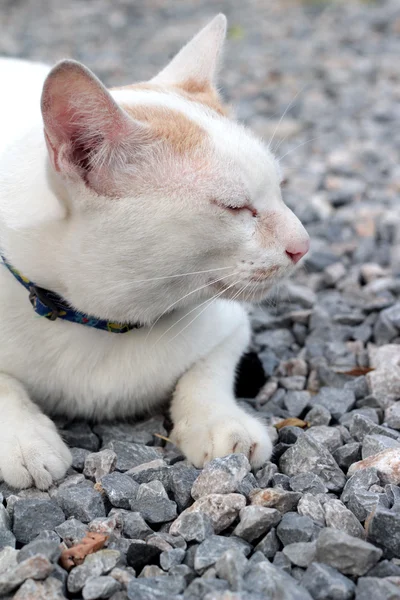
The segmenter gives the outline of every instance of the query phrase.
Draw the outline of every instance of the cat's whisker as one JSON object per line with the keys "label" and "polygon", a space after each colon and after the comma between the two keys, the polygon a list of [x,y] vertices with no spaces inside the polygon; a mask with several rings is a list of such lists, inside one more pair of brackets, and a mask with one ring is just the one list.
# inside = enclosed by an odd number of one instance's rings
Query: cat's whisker
{"label": "cat's whisker", "polygon": [[251,300],[254,296],[255,290],[257,285],[254,281],[252,285],[250,288],[247,293],[246,300],[245,298],[245,303],[251,303]]}
{"label": "cat's whisker", "polygon": [[250,300],[251,303],[254,303],[256,295],[257,290],[256,287],[257,286],[254,286],[252,292]]}
{"label": "cat's whisker", "polygon": [[226,288],[214,296],[210,299],[208,305],[198,314],[184,327],[172,338],[168,341],[171,342],[174,340],[179,336],[199,317],[204,313],[207,309],[211,305],[223,294],[236,285],[237,285],[238,281],[237,281]]}
{"label": "cat's whisker", "polygon": [[253,297],[254,295],[255,294],[257,290],[257,286],[260,281],[261,277],[261,274],[260,276],[257,280],[254,285],[253,292]]}
{"label": "cat's whisker", "polygon": [[[240,290],[240,294],[244,294],[244,293],[250,285],[251,286],[252,282],[254,286],[254,282],[250,281],[248,281],[246,285]],[[245,295],[242,301],[243,302],[245,303],[248,302],[246,295]],[[233,299],[236,299],[238,296],[239,295],[235,295]]]}
{"label": "cat's whisker", "polygon": [[264,303],[267,304],[268,308],[275,308],[277,300],[277,296],[279,288],[279,283],[278,283],[271,289],[271,293],[264,301]]}
{"label": "cat's whisker", "polygon": [[183,277],[193,275],[201,274],[210,273],[218,271],[230,269],[234,268],[234,265],[229,267],[222,267],[213,269],[197,271],[186,273],[182,273],[173,275],[154,277],[154,278],[134,280],[128,283],[144,283],[153,281],[169,279]]}
{"label": "cat's whisker", "polygon": [[276,154],[278,150],[285,141],[289,138],[291,134],[287,134],[286,136],[282,138],[275,148],[273,150],[274,154]]}
{"label": "cat's whisker", "polygon": [[[170,311],[174,306],[191,295],[195,293],[229,277],[234,276],[238,274],[238,271],[224,276],[220,278],[207,283],[194,290],[193,290],[181,297],[173,303],[167,307],[164,311],[156,320],[151,326],[147,335],[145,341],[147,341],[149,336],[156,325],[164,315]],[[208,301],[209,299],[205,300]],[[189,314],[191,313],[186,313]]]}
{"label": "cat's whisker", "polygon": [[268,144],[269,149],[270,148],[272,144],[276,134],[283,120],[287,113],[293,105],[300,94],[304,91],[305,87],[305,83],[295,95],[294,97],[287,106],[280,118],[275,128]]}
{"label": "cat's whisker", "polygon": [[279,161],[283,160],[283,158],[284,158],[302,146],[303,146],[322,137],[323,136],[318,136],[313,138],[312,138],[305,141],[299,144],[287,152],[282,156],[277,159]]}
{"label": "cat's whisker", "polygon": [[229,300],[234,301],[240,296],[246,289],[251,283],[251,281],[249,281],[249,282],[240,288],[238,292]]}
{"label": "cat's whisker", "polygon": [[[171,339],[169,341],[170,343],[174,340],[186,330],[199,316],[204,313],[206,309],[216,301],[220,296],[239,283],[239,280],[232,284],[227,287],[210,299],[210,303],[198,314],[184,327]],[[178,323],[179,321],[174,324],[174,325]],[[189,314],[191,313],[186,313]]]}
{"label": "cat's whisker", "polygon": [[[163,276],[152,278],[140,280],[129,280],[125,281],[115,280],[109,281],[107,287],[105,285],[103,289],[105,293],[110,293],[115,292],[116,289],[122,292],[126,290],[131,291],[132,287],[132,283],[144,283],[153,281],[170,279],[199,274],[211,273],[217,271],[229,269],[233,269],[234,265],[230,267],[223,267],[214,269],[184,273],[173,275]],[[225,276],[228,277],[236,273],[230,274]],[[164,315],[169,308],[162,314]],[[211,282],[219,281],[219,279]],[[205,288],[208,284],[205,284]]]}
{"label": "cat's whisker", "polygon": [[254,300],[255,295],[257,288],[257,286],[262,276],[260,275],[257,279],[257,281],[253,283],[253,285],[251,291],[251,295],[249,295],[249,301],[253,302]]}
{"label": "cat's whisker", "polygon": [[[210,297],[212,298],[208,298],[200,304],[196,304],[190,311],[185,313],[181,318],[173,323],[156,341],[151,348],[152,350],[156,344],[174,327],[187,317],[189,315],[208,302],[212,301],[216,297],[214,296]],[[238,282],[236,282],[229,287],[222,290],[221,295],[227,289],[229,289]],[[238,272],[237,272],[229,276],[237,275]],[[216,282],[214,281],[207,285],[211,285]],[[150,331],[146,339],[149,337]]]}
{"label": "cat's whisker", "polygon": [[276,308],[279,299],[282,295],[282,287],[280,282],[275,288],[275,292],[273,302],[273,307]]}

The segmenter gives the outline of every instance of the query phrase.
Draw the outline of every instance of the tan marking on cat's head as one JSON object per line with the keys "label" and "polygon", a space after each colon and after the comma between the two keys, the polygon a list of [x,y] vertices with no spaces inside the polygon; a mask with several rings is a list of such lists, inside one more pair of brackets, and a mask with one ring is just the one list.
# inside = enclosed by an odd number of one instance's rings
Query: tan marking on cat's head
{"label": "tan marking on cat's head", "polygon": [[180,112],[169,108],[160,106],[132,105],[122,105],[122,108],[134,119],[149,125],[154,136],[158,139],[166,141],[177,154],[184,154],[192,152],[202,144],[207,135],[206,131],[193,121]]}
{"label": "tan marking on cat's head", "polygon": [[218,93],[210,84],[197,81],[193,79],[188,79],[185,83],[176,86],[176,89],[188,99],[204,105],[210,108],[222,116],[227,116],[229,111],[227,107],[223,105]]}
{"label": "tan marking on cat's head", "polygon": [[141,82],[119,87],[112,88],[111,91],[127,90],[138,91],[148,91],[168,93],[176,93],[188,100],[203,105],[219,114],[223,116],[228,116],[230,111],[228,107],[222,103],[218,93],[212,86],[197,81],[193,79],[189,79],[182,84],[172,85],[161,85],[156,83],[146,82]]}
{"label": "tan marking on cat's head", "polygon": [[112,91],[121,91],[125,90],[140,91],[166,92],[166,87],[158,84],[144,81],[145,82],[139,82],[122,86],[117,86],[109,89]]}

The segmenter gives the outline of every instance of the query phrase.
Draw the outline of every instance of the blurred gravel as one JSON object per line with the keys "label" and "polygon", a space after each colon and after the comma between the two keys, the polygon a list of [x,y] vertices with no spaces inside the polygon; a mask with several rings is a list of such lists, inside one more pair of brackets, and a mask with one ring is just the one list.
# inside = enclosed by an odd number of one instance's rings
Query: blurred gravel
{"label": "blurred gravel", "polygon": [[[83,61],[110,86],[152,77],[187,39],[221,9],[228,15],[231,30],[220,84],[226,98],[235,105],[238,116],[263,136],[282,159],[286,200],[303,221],[312,237],[311,254],[292,282],[282,285],[267,303],[254,309],[252,353],[243,361],[238,390],[243,405],[273,425],[289,417],[304,419],[308,426],[296,421],[280,429],[272,460],[253,474],[245,456],[233,456],[213,461],[201,473],[188,464],[172,445],[153,434],[168,435],[170,424],[162,414],[133,427],[126,424],[59,423],[66,440],[73,447],[74,463],[65,480],[45,493],[32,489],[18,493],[0,483],[0,597],[26,600],[69,598],[127,600],[307,600],[400,599],[400,126],[400,8],[398,0],[338,3],[251,0],[246,2],[134,0],[5,1],[0,2],[0,53],[51,62],[67,56]],[[89,532],[108,534],[106,545],[68,573],[58,562],[60,550],[76,545]]]}

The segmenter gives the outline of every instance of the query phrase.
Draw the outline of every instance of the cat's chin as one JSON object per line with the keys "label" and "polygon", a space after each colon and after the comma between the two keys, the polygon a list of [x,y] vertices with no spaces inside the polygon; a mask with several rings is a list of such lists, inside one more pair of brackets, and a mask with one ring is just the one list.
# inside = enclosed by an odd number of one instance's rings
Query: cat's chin
{"label": "cat's chin", "polygon": [[239,286],[236,288],[232,288],[221,294],[221,298],[233,300],[240,302],[251,303],[257,303],[266,299],[273,288],[283,280],[283,278],[276,278],[260,283],[255,286],[251,284]]}

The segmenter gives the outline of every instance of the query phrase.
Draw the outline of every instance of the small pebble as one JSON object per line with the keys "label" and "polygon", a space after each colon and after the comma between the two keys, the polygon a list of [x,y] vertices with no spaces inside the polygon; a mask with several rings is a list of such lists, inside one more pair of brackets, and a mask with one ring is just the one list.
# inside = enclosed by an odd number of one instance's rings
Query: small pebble
{"label": "small pebble", "polygon": [[236,528],[234,529],[233,534],[244,539],[250,543],[264,535],[280,522],[281,516],[278,510],[261,506],[256,506],[252,505],[246,507],[241,510],[239,515],[240,521]]}
{"label": "small pebble", "polygon": [[168,571],[173,567],[177,565],[181,564],[185,556],[185,549],[176,548],[171,550],[162,552],[160,556],[160,565],[163,570]]}
{"label": "small pebble", "polygon": [[276,530],[278,537],[284,546],[299,542],[309,542],[316,538],[319,532],[319,527],[315,525],[311,518],[307,516],[302,516],[294,512],[288,512],[283,517]]}
{"label": "small pebble", "polygon": [[268,488],[263,490],[254,490],[250,495],[250,501],[252,505],[260,506],[277,509],[281,513],[285,513],[295,509],[301,497],[301,494],[297,492],[288,491],[281,488]]}
{"label": "small pebble", "polygon": [[365,531],[361,524],[353,513],[348,509],[345,506],[340,500],[334,499],[326,501],[323,506],[325,514],[325,518],[326,526],[331,528],[340,530],[345,532],[352,536],[357,537],[361,539],[365,539]]}
{"label": "small pebble", "polygon": [[324,563],[339,570],[343,574],[348,575],[359,576],[363,575],[376,564],[382,555],[382,551],[371,544],[340,531],[331,528],[327,528],[322,530],[317,540],[316,549],[316,561]]}
{"label": "small pebble", "polygon": [[333,418],[338,420],[344,413],[346,413],[354,407],[356,400],[354,392],[350,390],[332,388],[328,387],[323,387],[320,391],[318,395],[314,397],[313,402],[324,407],[329,411]]}
{"label": "small pebble", "polygon": [[368,540],[386,549],[396,557],[400,557],[400,512],[397,510],[393,510],[377,505],[374,511],[371,512],[366,523],[367,537]]}
{"label": "small pebble", "polygon": [[396,485],[400,484],[400,444],[396,448],[389,448],[373,456],[352,464],[348,470],[348,474],[351,475],[360,470],[372,468],[375,468],[379,476],[381,482],[386,483],[391,483]]}
{"label": "small pebble", "polygon": [[356,600],[369,600],[372,598],[379,598],[379,600],[396,600],[399,596],[399,581],[393,582],[388,579],[376,578],[367,576],[369,577],[362,577],[358,579],[356,590]]}
{"label": "small pebble", "polygon": [[279,551],[281,545],[276,533],[275,527],[256,545],[255,550],[261,552],[266,558],[271,559],[275,556],[276,552]]}
{"label": "small pebble", "polygon": [[58,600],[63,597],[63,587],[61,582],[52,576],[50,576],[43,582],[32,579],[27,579],[13,596],[13,600],[40,600],[43,598],[46,600]]}
{"label": "small pebble", "polygon": [[127,509],[129,509],[131,501],[135,499],[140,485],[134,481],[128,476],[119,472],[115,472],[103,476],[100,481],[103,489],[112,506]]}
{"label": "small pebble", "polygon": [[88,578],[84,586],[82,591],[82,595],[84,600],[97,600],[110,598],[114,593],[120,591],[121,585],[113,577],[107,576],[100,576],[98,577],[94,576]]}
{"label": "small pebble", "polygon": [[321,444],[326,447],[329,452],[333,453],[337,449],[342,446],[342,437],[338,428],[326,426],[327,425],[321,425],[309,428],[308,435],[317,442]]}
{"label": "small pebble", "polygon": [[308,411],[304,418],[306,422],[310,423],[310,427],[317,426],[329,425],[332,418],[331,414],[328,409],[324,406],[318,404],[314,404],[312,408]]}
{"label": "small pebble", "polygon": [[239,494],[210,494],[199,499],[189,508],[182,512],[170,528],[170,534],[180,533],[180,523],[183,517],[188,514],[198,512],[206,514],[210,519],[215,532],[219,533],[231,525],[238,515],[241,509],[246,505],[246,501],[245,497]]}
{"label": "small pebble", "polygon": [[214,533],[213,523],[210,517],[206,513],[200,512],[189,512],[185,511],[171,526],[170,533],[180,535],[188,542],[196,541],[197,542],[201,542]]}
{"label": "small pebble", "polygon": [[323,481],[330,491],[339,491],[345,486],[345,478],[330,452],[306,433],[298,439],[296,443],[287,450],[280,459],[279,466],[283,473],[291,476],[305,472],[312,471],[318,475]]}
{"label": "small pebble", "polygon": [[177,504],[169,499],[164,487],[160,481],[153,481],[147,484],[141,484],[137,491],[136,498],[130,501],[130,507],[132,511],[139,512],[148,523],[161,523],[173,520],[177,515]]}
{"label": "small pebble", "polygon": [[230,587],[233,591],[238,591],[242,586],[242,579],[248,568],[248,562],[243,551],[238,548],[233,548],[228,550],[216,561],[215,566],[216,573],[220,579],[224,579],[229,583]]}
{"label": "small pebble", "polygon": [[350,600],[354,597],[355,585],[352,580],[346,577],[336,569],[328,565],[314,562],[307,569],[302,579],[302,585],[311,593],[313,600],[326,600],[329,598],[336,600]]}
{"label": "small pebble", "polygon": [[161,458],[160,454],[157,449],[141,444],[127,442],[119,440],[111,440],[106,447],[114,452],[117,457],[117,461],[115,467],[117,471],[126,471],[147,462]]}
{"label": "small pebble", "polygon": [[215,564],[227,550],[233,549],[240,550],[246,556],[250,553],[251,547],[248,543],[241,539],[236,537],[225,537],[216,535],[212,535],[202,542],[197,548],[194,560],[194,567],[196,571],[201,571]]}
{"label": "small pebble", "polygon": [[315,494],[326,493],[328,490],[321,478],[313,472],[306,472],[295,475],[290,478],[290,486],[292,490],[298,492]]}
{"label": "small pebble", "polygon": [[78,519],[84,523],[88,523],[97,517],[105,517],[105,507],[100,493],[93,488],[85,484],[80,484],[74,486],[61,489],[57,491],[56,499],[60,507],[64,512],[66,517],[73,517]]}
{"label": "small pebble", "polygon": [[86,524],[83,523],[77,519],[73,518],[70,518],[59,525],[55,527],[55,530],[68,547],[78,544],[86,535],[89,530]]}
{"label": "small pebble", "polygon": [[83,473],[87,478],[97,482],[100,481],[103,476],[106,475],[115,469],[117,459],[117,455],[112,450],[104,449],[99,452],[88,454],[86,457]]}
{"label": "small pebble", "polygon": [[3,597],[13,591],[27,579],[44,579],[53,571],[53,566],[49,560],[45,557],[40,555],[32,556],[19,563],[15,568],[11,566],[0,574],[0,597]]}
{"label": "small pebble", "polygon": [[361,444],[358,442],[351,442],[340,447],[333,451],[332,455],[335,460],[338,464],[341,469],[346,470],[352,463],[357,461],[361,459]]}
{"label": "small pebble", "polygon": [[241,454],[233,454],[226,457],[214,459],[208,463],[195,481],[192,487],[191,492],[192,497],[196,500],[203,496],[214,493],[219,494],[225,494],[235,492],[243,480],[250,471],[250,464],[247,458]]}
{"label": "small pebble", "polygon": [[316,548],[316,542],[314,541],[312,542],[296,542],[286,545],[283,549],[283,553],[290,561],[293,565],[304,568],[308,567],[312,562],[315,558]]}
{"label": "small pebble", "polygon": [[69,572],[67,583],[67,587],[68,591],[74,594],[82,590],[89,578],[107,574],[115,567],[120,557],[120,552],[112,549],[103,549],[87,555],[82,564],[78,565]]}
{"label": "small pebble", "polygon": [[13,518],[13,532],[17,540],[24,544],[28,543],[34,539],[39,533],[45,529],[51,530],[64,522],[67,515],[69,514],[52,501],[37,499],[21,499],[14,505]]}

